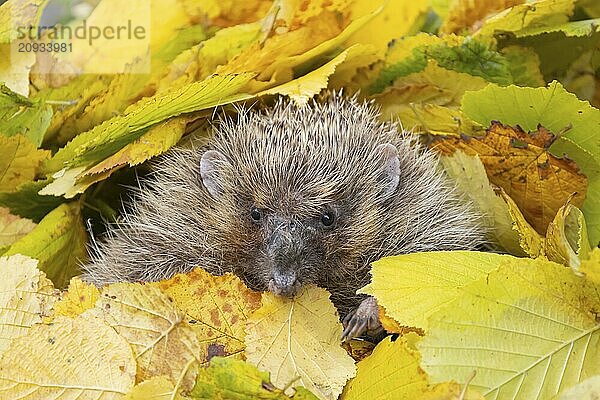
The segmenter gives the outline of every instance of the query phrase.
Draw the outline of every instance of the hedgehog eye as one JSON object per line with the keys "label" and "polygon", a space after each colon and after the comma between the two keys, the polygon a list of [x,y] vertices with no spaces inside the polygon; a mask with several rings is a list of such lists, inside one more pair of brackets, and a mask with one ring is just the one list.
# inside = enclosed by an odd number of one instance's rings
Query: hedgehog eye
{"label": "hedgehog eye", "polygon": [[253,220],[257,222],[258,221],[261,219],[261,214],[260,210],[256,207],[253,207],[251,210],[250,215]]}
{"label": "hedgehog eye", "polygon": [[334,221],[334,216],[333,212],[329,211],[325,211],[322,215],[321,217],[321,221],[324,226],[328,227],[332,225]]}

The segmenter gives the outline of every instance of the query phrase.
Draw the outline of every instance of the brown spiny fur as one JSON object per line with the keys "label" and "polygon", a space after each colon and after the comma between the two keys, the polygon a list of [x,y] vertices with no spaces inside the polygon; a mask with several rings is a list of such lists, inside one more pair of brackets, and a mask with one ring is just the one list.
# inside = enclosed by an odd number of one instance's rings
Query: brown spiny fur
{"label": "brown spiny fur", "polygon": [[[299,284],[314,283],[330,290],[334,302],[342,315],[360,302],[355,290],[368,283],[370,263],[384,256],[421,251],[460,249],[473,249],[482,243],[484,235],[480,227],[477,213],[461,196],[439,168],[435,156],[393,124],[378,122],[376,109],[372,105],[334,95],[327,101],[300,108],[283,100],[267,113],[242,111],[235,120],[222,120],[208,146],[197,149],[176,149],[163,159],[154,177],[145,183],[132,209],[97,247],[92,262],[85,266],[85,279],[98,284],[126,281],[155,281],[201,266],[215,275],[232,270],[254,289],[267,290],[274,264],[281,263],[295,269]],[[218,164],[222,193],[215,198],[203,184],[200,172],[200,158],[207,149],[218,150],[229,162]],[[386,196],[381,188],[386,184],[382,157],[374,149],[385,142],[396,146],[400,163],[399,184],[391,195]],[[273,250],[274,233],[280,239],[282,226],[286,226],[287,251]],[[323,226],[320,218],[325,209],[332,212],[336,220],[331,227]],[[261,220],[257,223],[249,216],[253,206],[261,211]]]}

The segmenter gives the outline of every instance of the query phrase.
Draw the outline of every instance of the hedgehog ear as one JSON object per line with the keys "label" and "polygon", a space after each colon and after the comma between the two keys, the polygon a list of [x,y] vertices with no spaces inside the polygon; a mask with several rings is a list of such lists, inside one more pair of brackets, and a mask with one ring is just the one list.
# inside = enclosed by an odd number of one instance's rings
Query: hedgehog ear
{"label": "hedgehog ear", "polygon": [[202,182],[212,197],[216,198],[223,193],[223,186],[221,182],[222,177],[225,172],[223,170],[223,166],[229,163],[223,154],[216,150],[207,150],[202,156],[200,162],[200,173]]}
{"label": "hedgehog ear", "polygon": [[387,143],[376,146],[375,152],[381,156],[383,162],[382,171],[384,179],[383,184],[384,195],[387,196],[391,195],[396,189],[399,183],[400,173],[400,163],[397,148],[392,144]]}

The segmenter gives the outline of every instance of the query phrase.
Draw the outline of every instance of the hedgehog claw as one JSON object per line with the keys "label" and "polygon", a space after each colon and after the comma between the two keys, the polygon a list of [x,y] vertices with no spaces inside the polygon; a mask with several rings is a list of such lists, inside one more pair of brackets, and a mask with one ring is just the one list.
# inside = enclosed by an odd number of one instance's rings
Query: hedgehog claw
{"label": "hedgehog claw", "polygon": [[367,333],[379,333],[383,329],[380,322],[378,314],[378,307],[375,298],[367,296],[355,310],[347,315],[342,321],[344,328],[341,339],[343,341],[349,340],[353,338],[361,336]]}

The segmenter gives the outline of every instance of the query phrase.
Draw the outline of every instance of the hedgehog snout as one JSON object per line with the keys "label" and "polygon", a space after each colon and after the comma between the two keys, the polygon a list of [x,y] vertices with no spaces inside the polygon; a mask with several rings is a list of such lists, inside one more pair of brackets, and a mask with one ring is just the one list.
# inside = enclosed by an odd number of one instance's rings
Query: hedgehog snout
{"label": "hedgehog snout", "polygon": [[296,272],[292,270],[283,271],[279,269],[274,269],[273,272],[272,277],[269,281],[268,288],[273,294],[282,296],[292,298],[300,291],[301,285],[297,278]]}
{"label": "hedgehog snout", "polygon": [[270,233],[267,237],[266,246],[266,259],[265,261],[269,276],[268,289],[274,294],[292,298],[298,293],[302,285],[303,277],[299,276],[305,252],[306,242],[302,233],[303,229],[296,221],[282,218],[273,218]]}

